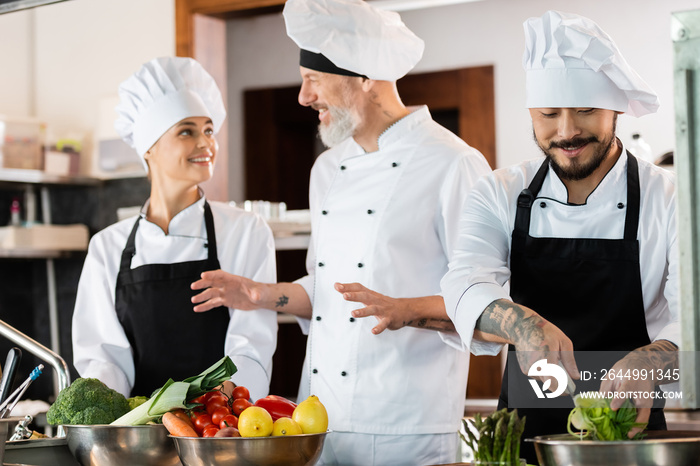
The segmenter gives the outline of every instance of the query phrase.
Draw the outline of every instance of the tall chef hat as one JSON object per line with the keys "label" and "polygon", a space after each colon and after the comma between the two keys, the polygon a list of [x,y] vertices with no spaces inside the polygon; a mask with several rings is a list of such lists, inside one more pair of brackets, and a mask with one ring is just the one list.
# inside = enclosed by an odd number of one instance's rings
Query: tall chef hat
{"label": "tall chef hat", "polygon": [[211,117],[215,132],[219,131],[226,116],[226,112],[221,94],[214,80],[196,60],[190,58],[178,57],[159,57],[145,64],[119,86],[119,94],[120,102],[115,109],[118,114],[115,124],[115,128],[124,141],[133,148],[142,157],[165,132],[175,124],[188,117]]}
{"label": "tall chef hat", "polygon": [[627,113],[636,117],[655,112],[659,105],[657,96],[644,80],[627,63],[613,41],[596,23],[582,16],[554,11],[548,11],[540,18],[530,18],[524,22],[526,45],[523,62],[526,73],[526,103],[528,108],[572,108],[583,107],[608,109]]}
{"label": "tall chef hat", "polygon": [[301,49],[300,56],[300,65],[318,71],[351,76],[363,76],[376,80],[396,81],[410,71],[423,56],[424,42],[405,26],[398,13],[376,9],[362,0],[287,0],[283,12],[286,24],[287,33]]}

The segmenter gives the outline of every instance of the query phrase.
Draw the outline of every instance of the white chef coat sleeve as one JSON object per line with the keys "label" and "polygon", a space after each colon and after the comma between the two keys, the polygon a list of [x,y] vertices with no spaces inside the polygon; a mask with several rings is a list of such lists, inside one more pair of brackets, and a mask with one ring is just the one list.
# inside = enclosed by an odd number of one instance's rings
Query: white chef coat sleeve
{"label": "white chef coat sleeve", "polygon": [[[233,382],[248,388],[253,401],[268,395],[272,366],[272,358],[276,348],[277,332],[277,312],[264,309],[244,311],[229,308],[230,318],[224,350],[238,368],[232,378]],[[229,258],[233,259],[240,254],[245,254],[246,262],[242,269],[232,271],[226,262],[226,258],[222,258],[221,266],[223,270],[245,276],[253,280],[266,283],[276,283],[276,269],[274,240],[270,229],[262,218],[256,216],[246,234],[247,238],[238,242],[241,246],[232,248],[228,244]],[[241,238],[227,238],[227,241],[235,241]]]}
{"label": "white chef coat sleeve", "polygon": [[105,259],[116,253],[106,242],[105,235],[98,233],[90,242],[78,287],[72,323],[73,364],[81,377],[97,378],[111,388],[128,397],[134,382],[135,372],[131,347],[116,314],[114,295],[117,270]]}
{"label": "white chef coat sleeve", "polygon": [[[458,161],[454,170],[451,170],[441,187],[440,194],[440,219],[437,228],[445,256],[448,261],[452,259],[459,233],[459,222],[460,214],[463,210],[465,200],[478,179],[483,175],[488,174],[491,170],[483,155],[477,150],[470,147]],[[468,349],[467,345],[458,334],[443,332],[438,332],[443,342],[459,350],[464,351]]]}
{"label": "white chef coat sleeve", "polygon": [[479,179],[474,188],[467,196],[459,223],[459,234],[448,272],[442,280],[441,285],[447,313],[453,322],[464,344],[476,355],[486,354],[496,355],[503,349],[501,344],[481,342],[472,339],[476,322],[487,306],[497,299],[510,299],[504,286],[511,275],[508,266],[510,229],[508,219],[507,196],[501,196],[500,203],[497,195],[496,180],[493,174]]}
{"label": "white chef coat sleeve", "polygon": [[664,211],[666,215],[667,235],[668,240],[666,252],[668,260],[666,282],[664,288],[664,295],[668,303],[668,309],[670,314],[669,321],[652,340],[659,340],[664,339],[670,341],[680,348],[681,334],[679,305],[679,275],[678,252],[676,213],[676,197],[673,193]]}

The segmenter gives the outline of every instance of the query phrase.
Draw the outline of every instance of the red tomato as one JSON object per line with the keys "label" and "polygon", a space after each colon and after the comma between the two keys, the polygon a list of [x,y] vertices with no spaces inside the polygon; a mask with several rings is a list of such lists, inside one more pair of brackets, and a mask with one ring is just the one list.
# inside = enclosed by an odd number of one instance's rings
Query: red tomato
{"label": "red tomato", "polygon": [[219,426],[222,430],[223,429],[227,427],[232,427],[237,428],[238,424],[238,417],[232,414],[228,414],[221,419]]}
{"label": "red tomato", "polygon": [[196,432],[201,435],[203,432],[204,428],[208,426],[213,424],[210,414],[201,414],[194,418],[193,422]]}
{"label": "red tomato", "polygon": [[250,406],[252,406],[252,403],[246,399],[240,398],[239,399],[235,399],[232,405],[232,410],[231,408],[232,413],[238,416],[244,410]]}
{"label": "red tomato", "polygon": [[225,406],[221,406],[221,407],[216,408],[211,415],[212,420],[213,424],[217,425],[218,426],[223,418],[224,417],[231,414],[231,412],[229,408]]}
{"label": "red tomato", "polygon": [[237,386],[233,389],[232,394],[232,399],[237,399],[242,398],[247,400],[251,397],[249,391],[246,387],[242,386]]}
{"label": "red tomato", "polygon": [[208,400],[206,404],[206,409],[207,413],[211,415],[215,410],[219,408],[224,407],[229,408],[228,400],[224,397],[214,396]]}
{"label": "red tomato", "polygon": [[205,404],[206,402],[213,393],[215,393],[213,390],[212,392],[208,392],[190,401],[193,403],[196,403]]}
{"label": "red tomato", "polygon": [[220,429],[216,425],[212,424],[210,424],[204,428],[202,435],[202,437],[214,437],[216,434]]}

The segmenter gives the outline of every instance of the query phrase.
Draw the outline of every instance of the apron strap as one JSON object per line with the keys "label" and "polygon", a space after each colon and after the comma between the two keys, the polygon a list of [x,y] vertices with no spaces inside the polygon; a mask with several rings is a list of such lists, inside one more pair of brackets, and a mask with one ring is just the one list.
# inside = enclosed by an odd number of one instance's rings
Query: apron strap
{"label": "apron strap", "polygon": [[[218,260],[216,242],[216,237],[212,212],[206,199],[203,206],[204,208],[204,215],[207,238],[207,242],[205,246],[208,250],[208,260]],[[141,216],[139,215],[128,238],[126,245],[122,253],[120,270],[127,270],[131,269],[131,261],[136,252],[135,245],[135,237],[138,229]]]}
{"label": "apron strap", "polygon": [[132,259],[136,252],[135,247],[135,236],[139,226],[139,223],[141,219],[141,215],[139,215],[136,220],[129,236],[125,247],[122,253],[120,270],[127,270],[131,269],[131,263]]}
{"label": "apron strap", "polygon": [[628,162],[627,163],[627,205],[624,235],[624,240],[636,241],[638,228],[640,208],[640,189],[638,167],[638,163],[635,157],[627,151]]}
{"label": "apron strap", "polygon": [[207,201],[205,199],[204,206],[204,214],[205,224],[207,236],[207,242],[204,246],[208,248],[208,257],[209,261],[218,259],[217,252],[217,245],[216,236],[212,212],[210,207]]}
{"label": "apron strap", "polygon": [[526,236],[529,234],[530,214],[532,205],[543,184],[545,178],[549,167],[549,160],[545,159],[527,189],[522,190],[518,197],[514,231],[520,232]]}

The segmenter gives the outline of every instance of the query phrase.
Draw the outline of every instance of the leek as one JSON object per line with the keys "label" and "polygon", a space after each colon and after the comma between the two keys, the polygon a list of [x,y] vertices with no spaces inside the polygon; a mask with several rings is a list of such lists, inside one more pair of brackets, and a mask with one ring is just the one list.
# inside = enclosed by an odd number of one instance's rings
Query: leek
{"label": "leek", "polygon": [[186,409],[192,408],[196,405],[186,402],[212,390],[231,377],[238,369],[228,356],[225,357],[197,376],[190,377],[180,382],[176,382],[170,379],[166,382],[164,386],[155,391],[149,400],[133,409],[114,421],[110,425],[143,425],[158,419],[165,413],[177,408]]}

